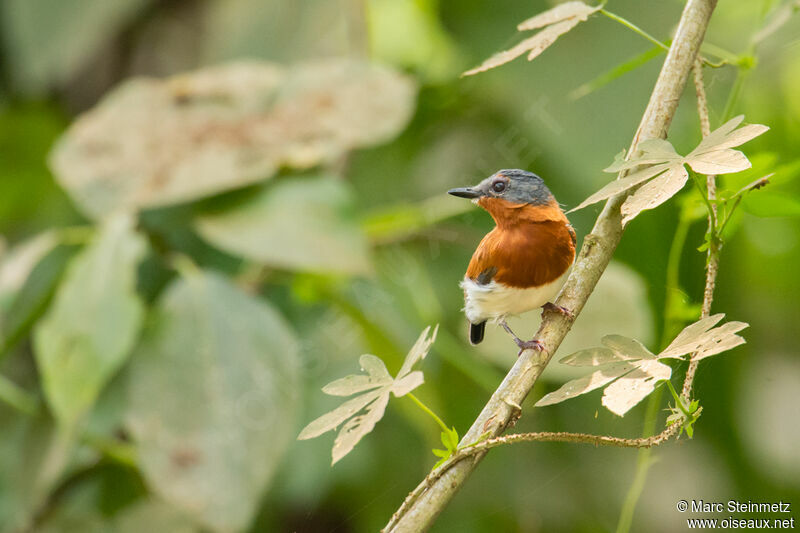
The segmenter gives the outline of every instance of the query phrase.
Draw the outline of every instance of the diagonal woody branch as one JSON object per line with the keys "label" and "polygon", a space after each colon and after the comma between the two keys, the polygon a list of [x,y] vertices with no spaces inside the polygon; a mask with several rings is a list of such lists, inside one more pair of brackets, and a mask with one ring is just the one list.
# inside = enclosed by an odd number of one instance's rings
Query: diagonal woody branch
{"label": "diagonal woody branch", "polygon": [[[610,260],[623,234],[620,208],[628,193],[624,193],[608,200],[591,233],[587,235],[572,271],[556,303],[573,311],[573,318],[553,313],[544,319],[536,337],[547,347],[547,351],[537,352],[527,349],[519,357],[462,440],[462,445],[473,443],[487,433],[491,437],[500,436],[519,413],[519,408],[568,332],[576,316],[580,312]],[[630,153],[635,153],[640,139],[665,137],[701,44],[716,0],[689,0],[684,9],[676,34],[632,143]],[[420,490],[415,489],[383,530],[395,533],[423,531],[428,529],[487,452],[483,451],[469,460],[460,461],[438,478]]]}

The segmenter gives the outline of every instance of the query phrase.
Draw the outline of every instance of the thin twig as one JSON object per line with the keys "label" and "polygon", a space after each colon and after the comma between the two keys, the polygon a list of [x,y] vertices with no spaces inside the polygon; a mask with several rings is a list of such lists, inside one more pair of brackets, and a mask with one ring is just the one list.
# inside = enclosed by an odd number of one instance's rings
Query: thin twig
{"label": "thin twig", "polygon": [[[715,201],[716,197],[716,175],[707,175],[706,180],[706,197],[710,205],[708,220],[708,230],[713,235],[707,251],[706,277],[701,315],[701,319],[710,316],[710,314],[719,266],[719,255],[720,247],[716,237],[718,233],[717,222],[718,213]],[[702,71],[703,67],[701,61],[696,61],[694,68],[694,81],[697,100],[697,108],[703,137],[707,137],[710,133],[710,124],[707,101]],[[694,378],[699,361],[692,359],[688,366],[681,396],[684,401],[689,401]]]}
{"label": "thin twig", "polygon": [[661,433],[645,438],[625,438],[567,432],[540,432],[513,434],[485,440],[470,446],[461,448],[438,468],[431,472],[407,497],[393,518],[403,515],[409,506],[413,504],[420,495],[451,468],[459,462],[495,447],[524,442],[559,442],[591,444],[595,446],[605,446],[625,448],[649,448],[665,443],[675,435],[680,429],[680,423],[668,425]]}

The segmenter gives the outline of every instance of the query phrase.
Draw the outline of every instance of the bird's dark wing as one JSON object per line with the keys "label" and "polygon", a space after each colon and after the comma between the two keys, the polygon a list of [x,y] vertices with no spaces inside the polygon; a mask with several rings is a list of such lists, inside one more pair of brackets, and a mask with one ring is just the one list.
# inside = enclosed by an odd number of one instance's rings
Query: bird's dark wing
{"label": "bird's dark wing", "polygon": [[577,237],[576,232],[572,225],[568,223],[567,222],[566,226],[569,233],[572,241],[573,247],[576,246],[577,242]]}
{"label": "bird's dark wing", "polygon": [[476,282],[481,285],[485,285],[489,284],[497,272],[497,267],[492,266],[487,268],[480,272],[476,279]]}

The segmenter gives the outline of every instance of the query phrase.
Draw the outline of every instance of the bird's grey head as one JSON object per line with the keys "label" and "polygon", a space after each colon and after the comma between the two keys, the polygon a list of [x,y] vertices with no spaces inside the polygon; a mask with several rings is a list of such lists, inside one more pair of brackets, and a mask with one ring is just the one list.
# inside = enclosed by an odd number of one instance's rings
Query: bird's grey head
{"label": "bird's grey head", "polygon": [[547,205],[555,199],[540,177],[528,171],[517,169],[504,169],[498,171],[475,186],[471,187],[451,189],[447,193],[457,196],[476,200],[483,197],[503,199],[513,203],[521,204],[525,203],[533,205]]}

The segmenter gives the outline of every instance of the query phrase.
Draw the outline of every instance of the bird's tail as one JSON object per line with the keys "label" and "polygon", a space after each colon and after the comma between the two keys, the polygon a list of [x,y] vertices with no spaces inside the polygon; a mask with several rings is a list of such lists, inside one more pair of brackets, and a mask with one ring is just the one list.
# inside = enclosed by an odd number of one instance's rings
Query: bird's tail
{"label": "bird's tail", "polygon": [[471,344],[476,345],[480,343],[483,340],[484,336],[486,321],[484,321],[478,324],[474,324],[470,323],[470,336],[469,334]]}

